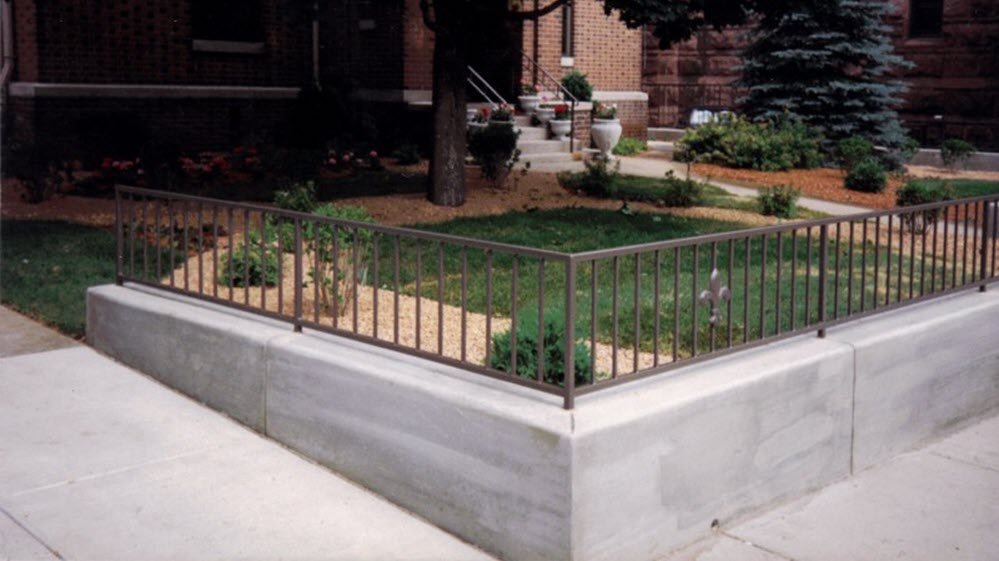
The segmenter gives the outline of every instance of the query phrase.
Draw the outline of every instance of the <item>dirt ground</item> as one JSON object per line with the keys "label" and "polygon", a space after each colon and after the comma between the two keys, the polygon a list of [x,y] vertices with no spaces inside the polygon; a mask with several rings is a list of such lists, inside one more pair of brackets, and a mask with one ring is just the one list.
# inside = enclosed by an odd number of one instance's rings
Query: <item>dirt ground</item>
{"label": "dirt ground", "polygon": [[[843,182],[846,174],[843,170],[824,168],[809,170],[792,170],[784,172],[763,172],[752,170],[733,169],[711,164],[694,164],[693,171],[701,176],[726,181],[763,186],[791,185],[801,190],[804,196],[873,208],[891,208],[896,206],[896,190],[905,184],[904,178],[890,177],[887,189],[881,193],[865,193],[853,191],[844,187]],[[937,177],[948,179],[974,179],[999,180],[999,172],[952,171],[945,169],[923,166],[908,166],[907,176],[916,178]]]}

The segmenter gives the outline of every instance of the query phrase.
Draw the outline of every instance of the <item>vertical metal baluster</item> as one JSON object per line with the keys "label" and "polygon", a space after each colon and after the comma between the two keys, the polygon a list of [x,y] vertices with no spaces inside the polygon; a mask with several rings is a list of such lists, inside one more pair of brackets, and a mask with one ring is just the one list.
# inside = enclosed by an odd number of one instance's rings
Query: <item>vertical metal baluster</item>
{"label": "vertical metal baluster", "polygon": [[991,258],[992,262],[991,271],[991,276],[994,277],[996,273],[997,260],[996,257],[996,250],[999,245],[998,240],[999,242],[999,201],[994,201],[992,216],[990,223],[992,224],[989,238],[992,244]]}
{"label": "vertical metal baluster", "polygon": [[118,286],[122,285],[124,281],[123,265],[124,255],[124,235],[123,212],[123,201],[121,191],[115,188],[115,236],[116,240],[115,263],[115,281]]}
{"label": "vertical metal baluster", "polygon": [[199,281],[198,284],[199,294],[203,294],[204,281],[203,266],[204,238],[203,209],[203,203],[199,201],[198,204],[198,277]]}
{"label": "vertical metal baluster", "polygon": [[[727,286],[731,288],[733,285],[734,263],[734,238],[728,239]],[[731,348],[733,343],[733,322],[732,318],[733,304],[733,298],[730,296],[727,301],[726,321],[727,327],[727,348]]]}
{"label": "vertical metal baluster", "polygon": [[698,285],[699,263],[699,246],[695,243],[692,248],[693,257],[692,264],[692,289],[691,304],[692,308],[691,315],[692,319],[691,324],[691,356],[696,358],[698,350]]}
{"label": "vertical metal baluster", "polygon": [[766,337],[766,286],[767,250],[767,234],[761,234],[761,258],[760,281],[760,303],[759,307],[760,321],[760,327],[759,338],[762,339]]}
{"label": "vertical metal baluster", "polygon": [[879,301],[880,261],[880,233],[881,217],[879,215],[875,220],[874,264],[873,286],[872,305],[872,309],[877,309]]}
{"label": "vertical metal baluster", "polygon": [[613,260],[612,306],[612,378],[617,378],[617,372],[618,334],[619,330],[618,321],[618,301],[619,279],[619,257],[614,255]]}
{"label": "vertical metal baluster", "polygon": [[[710,323],[709,332],[709,351],[712,352],[716,349],[716,323]],[[717,242],[712,242],[711,247],[711,272],[709,276],[717,269]]]}
{"label": "vertical metal baluster", "polygon": [[886,306],[890,305],[891,293],[891,284],[892,273],[891,268],[893,244],[892,246],[893,228],[892,229],[893,219],[893,215],[889,213],[887,227],[888,231],[887,236],[886,264],[885,269],[885,288],[886,292],[884,305]]}
{"label": "vertical metal baluster", "polygon": [[564,386],[565,390],[564,409],[572,409],[574,404],[575,384],[575,349],[576,343],[575,338],[576,296],[576,278],[577,274],[575,261],[570,258],[565,262],[566,287],[565,300],[565,347],[563,352],[564,362]]}
{"label": "vertical metal baluster", "polygon": [[898,220],[898,247],[898,260],[896,286],[896,302],[901,302],[903,285],[904,279],[903,275],[904,263],[905,239],[905,231],[903,215],[899,213]]}
{"label": "vertical metal baluster", "polygon": [[135,201],[135,195],[130,194],[128,198],[129,218],[128,230],[129,234],[128,238],[129,254],[129,277],[135,278],[135,246],[136,226],[137,222],[136,218]]}
{"label": "vertical metal baluster", "polygon": [[293,311],[294,319],[294,332],[302,332],[303,306],[304,301],[303,290],[303,238],[302,223],[300,218],[295,218],[294,265],[294,273],[293,277],[294,287],[293,291],[294,307]]}
{"label": "vertical metal baluster", "polygon": [[[340,308],[339,303],[340,281],[339,258],[339,246],[340,226],[334,222],[332,236],[333,242],[332,265],[331,301],[333,310],[332,319],[332,326],[335,330],[339,325],[339,320]],[[419,295],[419,277],[417,277],[417,298]],[[417,314],[417,326],[419,322],[419,314]],[[419,305],[419,300],[417,300],[417,310]]]}
{"label": "vertical metal baluster", "polygon": [[777,256],[776,273],[775,296],[775,329],[774,334],[778,336],[781,332],[782,317],[781,319],[781,286],[783,262],[783,232],[777,232]]}
{"label": "vertical metal baluster", "polygon": [[[393,316],[393,342],[399,345],[399,310],[400,292],[401,288],[400,283],[400,235],[394,236],[394,252],[393,265],[394,269]],[[487,340],[487,352],[489,346]],[[486,363],[488,367],[488,359]]]}
{"label": "vertical metal baluster", "polygon": [[219,207],[213,204],[212,209],[212,272],[213,278],[211,282],[213,289],[213,297],[218,298],[218,240],[219,236],[218,221]]}
{"label": "vertical metal baluster", "polygon": [[674,254],[673,281],[673,294],[674,298],[673,307],[673,341],[672,348],[673,362],[679,361],[680,319],[680,261],[681,263],[680,247],[674,247]]}
{"label": "vertical metal baluster", "polygon": [[743,313],[744,325],[743,342],[748,344],[749,338],[750,326],[749,319],[750,297],[750,276],[751,254],[751,239],[748,235],[745,239],[744,272]]}
{"label": "vertical metal baluster", "polygon": [[461,251],[461,355],[461,361],[464,362],[467,360],[467,269],[467,246],[462,246]]}
{"label": "vertical metal baluster", "polygon": [[492,341],[491,337],[492,319],[492,259],[493,253],[491,249],[485,250],[486,264],[486,325],[485,332],[486,354],[486,365],[491,367],[491,359]]}
{"label": "vertical metal baluster", "polygon": [[812,235],[812,228],[808,226],[806,237],[806,264],[805,287],[805,315],[803,327],[806,327],[812,324],[811,292],[812,282],[812,256],[813,252]]}
{"label": "vertical metal baluster", "polygon": [[438,314],[437,323],[437,332],[438,354],[444,355],[443,343],[444,333],[444,320],[443,307],[445,279],[444,268],[444,255],[443,242],[437,243],[438,255],[438,279],[437,302],[437,310]]}
{"label": "vertical metal baluster", "polygon": [[351,279],[352,321],[352,331],[358,334],[359,313],[358,309],[359,291],[359,265],[360,261],[359,256],[359,228],[355,226],[352,230],[351,267]]}
{"label": "vertical metal baluster", "polygon": [[228,258],[227,262],[228,274],[228,300],[233,303],[234,299],[233,272],[235,252],[234,209],[232,206],[227,209],[227,216],[228,236],[227,240]]}
{"label": "vertical metal baluster", "polygon": [[794,332],[795,328],[797,312],[796,290],[797,268],[797,229],[791,231],[791,250],[792,254],[790,284],[790,322],[789,329]]}
{"label": "vertical metal baluster", "polygon": [[[818,310],[818,316],[817,320],[820,326],[824,326],[827,315],[826,305],[827,299],[828,263],[828,225],[824,224],[820,226],[819,257],[819,269]],[[824,338],[826,334],[825,328],[821,327],[818,332],[819,338]]]}
{"label": "vertical metal baluster", "polygon": [[847,316],[852,315],[853,307],[853,286],[855,237],[855,224],[851,219],[850,223],[849,240],[848,269],[847,292]]}
{"label": "vertical metal baluster", "polygon": [[284,278],[283,270],[284,256],[283,235],[278,234],[276,242],[277,242],[276,254],[277,260],[277,311],[279,315],[283,315],[283,308],[284,294],[283,290]]}
{"label": "vertical metal baluster", "polygon": [[910,215],[910,256],[909,279],[909,284],[908,299],[910,300],[914,298],[915,276],[916,248],[916,213],[912,212]]}
{"label": "vertical metal baluster", "polygon": [[321,231],[322,223],[317,220],[312,221],[313,235],[313,320],[317,325],[320,321],[320,285],[325,279],[325,267],[320,258],[321,252]]}
{"label": "vertical metal baluster", "polygon": [[510,331],[511,337],[511,375],[517,375],[517,298],[518,256],[514,253],[512,256],[512,279],[511,302],[511,327]]}
{"label": "vertical metal baluster", "polygon": [[591,366],[590,379],[591,384],[596,383],[596,343],[597,321],[598,294],[597,289],[597,261],[595,258],[591,263],[591,292],[590,345]]}
{"label": "vertical metal baluster", "polygon": [[921,298],[925,293],[925,280],[927,253],[927,237],[926,232],[929,224],[928,217],[929,217],[928,212],[924,210],[922,213],[922,225],[920,234],[921,238],[921,252],[920,269],[919,292]]}
{"label": "vertical metal baluster", "polygon": [[957,287],[957,278],[959,251],[960,223],[958,213],[959,207],[956,205],[948,207],[948,215],[951,208],[953,211],[954,216],[953,241],[953,250],[952,254],[953,264],[951,268],[951,287]]}
{"label": "vertical metal baluster", "polygon": [[[266,234],[265,230],[267,220],[264,212],[260,212],[260,243],[261,289],[261,309],[266,309],[266,303],[265,299],[267,283],[266,266],[267,261],[266,248]],[[278,241],[282,237],[278,234]]]}
{"label": "vertical metal baluster", "polygon": [[189,263],[188,254],[189,250],[188,223],[188,214],[189,210],[187,201],[185,199],[182,206],[182,224],[183,232],[182,236],[183,244],[182,252],[184,277],[183,282],[184,290],[189,292]]}
{"label": "vertical metal baluster", "polygon": [[963,204],[964,222],[964,235],[962,247],[962,270],[961,277],[963,286],[967,284],[967,266],[969,231],[969,208],[968,203]]}
{"label": "vertical metal baluster", "polygon": [[162,200],[155,200],[154,215],[155,225],[156,255],[156,280],[158,284],[163,279],[162,267],[162,233],[161,214]]}
{"label": "vertical metal baluster", "polygon": [[544,284],[545,276],[544,278],[545,258],[539,259],[539,278],[538,301],[538,356],[537,379],[540,384],[544,381]]}
{"label": "vertical metal baluster", "polygon": [[983,214],[985,207],[985,201],[975,203],[975,215],[973,232],[972,259],[972,281],[978,280],[979,276],[978,257],[980,252],[979,229],[984,234]]}
{"label": "vertical metal baluster", "polygon": [[867,263],[868,223],[868,218],[863,220],[862,252],[861,261],[860,297],[860,312],[864,311],[866,307],[866,291]]}
{"label": "vertical metal baluster", "polygon": [[250,215],[248,210],[244,210],[244,241],[243,248],[244,252],[243,269],[243,281],[244,305],[249,305],[249,250],[251,241],[250,238]]}
{"label": "vertical metal baluster", "polygon": [[841,227],[842,223],[837,221],[836,225],[835,256],[834,265],[835,269],[834,286],[834,292],[833,315],[834,319],[839,319],[840,289],[840,255]]}
{"label": "vertical metal baluster", "polygon": [[948,215],[947,208],[943,207],[941,210],[943,211],[943,235],[941,266],[941,290],[946,290],[947,285],[948,245],[948,232],[949,228],[948,221],[949,220]]}
{"label": "vertical metal baluster", "polygon": [[661,255],[659,250],[654,251],[654,264],[655,268],[654,277],[654,303],[653,308],[655,313],[654,318],[653,355],[653,366],[658,366],[659,362],[660,317],[661,313],[660,307],[661,275]]}
{"label": "vertical metal baluster", "polygon": [[373,322],[372,331],[372,337],[378,339],[379,323],[379,255],[378,250],[380,241],[380,237],[376,232],[372,232],[371,242],[372,262],[372,296],[373,300],[372,305]]}
{"label": "vertical metal baluster", "polygon": [[169,224],[168,232],[169,254],[170,284],[171,288],[176,286],[175,278],[176,274],[175,263],[176,263],[175,248],[176,244],[174,239],[175,235],[175,231],[174,224],[175,220],[174,213],[174,205],[173,201],[168,200],[167,205]]}
{"label": "vertical metal baluster", "polygon": [[641,253],[636,253],[634,266],[635,270],[634,287],[634,320],[635,334],[633,364],[633,372],[637,372],[639,368],[640,336],[641,338],[640,319],[640,268]]}
{"label": "vertical metal baluster", "polygon": [[933,225],[932,242],[931,278],[930,281],[930,294],[936,293],[937,252],[939,227],[936,218],[940,217],[938,211],[934,217]]}

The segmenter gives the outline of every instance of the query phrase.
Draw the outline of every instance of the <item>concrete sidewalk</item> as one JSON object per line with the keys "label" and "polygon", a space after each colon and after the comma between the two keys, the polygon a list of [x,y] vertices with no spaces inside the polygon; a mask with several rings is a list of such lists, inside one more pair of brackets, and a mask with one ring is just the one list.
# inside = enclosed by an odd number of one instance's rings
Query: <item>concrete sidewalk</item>
{"label": "concrete sidewalk", "polygon": [[[448,560],[487,561],[493,558],[360,487],[154,381],[95,352],[0,307],[0,350],[15,356],[0,359],[0,560],[88,559],[117,560],[325,559],[332,560]],[[58,350],[46,350],[57,343],[71,346]],[[10,335],[16,328],[23,336]]]}
{"label": "concrete sidewalk", "polygon": [[999,415],[973,425],[925,448],[902,455],[838,483],[749,520],[729,526],[723,520],[716,536],[671,557],[669,561],[862,561],[903,559],[910,561],[987,561],[999,559],[999,420]]}

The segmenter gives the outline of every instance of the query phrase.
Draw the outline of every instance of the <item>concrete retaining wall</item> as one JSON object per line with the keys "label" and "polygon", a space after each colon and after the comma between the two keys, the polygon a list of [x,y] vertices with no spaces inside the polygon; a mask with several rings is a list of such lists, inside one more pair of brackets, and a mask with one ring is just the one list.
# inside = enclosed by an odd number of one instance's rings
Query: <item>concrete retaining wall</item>
{"label": "concrete retaining wall", "polygon": [[715,518],[723,523],[839,479],[999,406],[999,285],[986,294],[967,293],[830,329],[827,339],[804,336],[579,398],[575,411],[562,411],[558,399],[456,369],[324,334],[292,334],[290,326],[204,303],[139,288],[103,286],[88,293],[88,340],[97,348],[226,413],[317,460],[506,560],[651,560],[708,534]]}

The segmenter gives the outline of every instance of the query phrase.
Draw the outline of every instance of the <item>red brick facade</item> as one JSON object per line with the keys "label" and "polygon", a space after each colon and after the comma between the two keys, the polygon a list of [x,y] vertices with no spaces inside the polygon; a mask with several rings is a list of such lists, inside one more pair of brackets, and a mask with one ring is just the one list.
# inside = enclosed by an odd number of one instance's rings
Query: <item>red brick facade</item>
{"label": "red brick facade", "polygon": [[[886,22],[891,26],[896,52],[917,65],[900,76],[910,87],[900,112],[912,134],[927,145],[937,145],[944,137],[961,137],[970,140],[982,149],[999,150],[999,3],[985,0],[944,0],[942,31],[938,36],[909,38],[909,0],[893,0],[897,5],[897,13]],[[741,46],[738,39],[745,29],[722,32],[701,32],[696,38],[670,50],[662,51],[647,47],[643,75],[643,89],[649,93],[650,121],[651,126],[682,126],[690,108],[701,105],[731,105],[737,94],[727,85],[738,76],[733,67],[738,64]]]}

